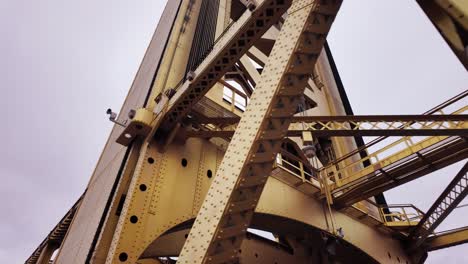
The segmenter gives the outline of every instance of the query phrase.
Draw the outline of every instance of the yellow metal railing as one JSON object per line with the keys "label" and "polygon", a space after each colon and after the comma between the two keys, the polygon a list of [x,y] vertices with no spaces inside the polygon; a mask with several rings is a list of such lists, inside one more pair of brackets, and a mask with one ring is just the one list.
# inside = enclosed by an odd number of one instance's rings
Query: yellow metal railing
{"label": "yellow metal railing", "polygon": [[[391,143],[380,149],[370,154],[363,158],[356,158],[358,154],[349,156],[320,169],[320,171],[325,173],[332,183],[330,187],[332,189],[337,188],[369,175],[372,176],[374,172],[387,166],[403,160],[418,152],[450,138],[447,136],[417,137],[407,136]],[[447,124],[443,123],[444,126],[468,128],[468,123],[461,121],[459,122],[447,122]],[[468,111],[468,106],[466,106],[452,113],[453,114],[466,114]],[[435,122],[431,124],[428,124],[426,128],[436,128],[440,127],[441,123]],[[369,161],[372,165],[367,167],[363,167],[360,165],[367,161]]]}
{"label": "yellow metal railing", "polygon": [[[283,157],[283,155],[279,153],[277,156],[275,166],[279,167],[293,175],[300,178],[304,182],[312,182],[311,180],[313,179],[318,180],[316,175],[314,175],[311,173],[305,170],[305,167],[303,162],[302,162],[298,159],[294,159],[294,163],[289,161]],[[310,168],[309,171],[313,171],[313,168]]]}
{"label": "yellow metal railing", "polygon": [[404,204],[400,205],[389,205],[381,207],[379,209],[383,223],[387,226],[392,227],[399,227],[416,226],[423,217],[424,213],[412,204]]}
{"label": "yellow metal railing", "polygon": [[380,205],[378,205],[374,202],[369,199],[365,200],[352,205],[352,207],[380,222],[388,227],[403,227],[416,226],[421,220],[424,216],[423,212],[415,206],[411,204]]}
{"label": "yellow metal railing", "polygon": [[[416,226],[423,217],[424,213],[412,204],[392,205],[388,205],[384,206],[376,204],[367,198],[366,200],[353,205],[353,207],[389,227],[403,227]],[[298,158],[291,161],[292,157],[288,156],[288,159],[284,158],[284,155],[278,154],[276,159],[275,166],[278,167],[296,177],[300,178],[304,182],[309,182],[317,187],[324,183],[318,178],[318,174],[312,174],[304,169],[305,165]],[[333,183],[330,180],[329,183]]]}

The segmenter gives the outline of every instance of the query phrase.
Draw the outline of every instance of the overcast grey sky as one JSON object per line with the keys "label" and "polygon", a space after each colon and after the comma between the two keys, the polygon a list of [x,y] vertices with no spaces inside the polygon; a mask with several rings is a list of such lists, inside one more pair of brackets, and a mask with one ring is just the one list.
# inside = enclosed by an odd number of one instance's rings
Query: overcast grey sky
{"label": "overcast grey sky", "polygon": [[[1,89],[0,104],[4,112],[0,138],[4,141],[0,157],[0,176],[2,180],[0,187],[0,263],[22,263],[39,244],[57,222],[83,192],[112,126],[103,112],[109,107],[120,108],[155,28],[165,1],[86,0],[76,1],[52,0],[0,0],[0,54],[0,79]],[[348,0],[344,4],[329,37],[329,41],[345,86],[356,114],[414,114],[421,113],[467,88],[468,77],[464,69],[413,1],[397,0],[392,1]],[[389,203],[414,203],[425,211],[455,174],[460,163],[386,194]],[[465,252],[467,245],[431,254],[428,263],[457,263],[468,262]],[[468,208],[457,210],[443,227],[451,228],[468,224]]]}

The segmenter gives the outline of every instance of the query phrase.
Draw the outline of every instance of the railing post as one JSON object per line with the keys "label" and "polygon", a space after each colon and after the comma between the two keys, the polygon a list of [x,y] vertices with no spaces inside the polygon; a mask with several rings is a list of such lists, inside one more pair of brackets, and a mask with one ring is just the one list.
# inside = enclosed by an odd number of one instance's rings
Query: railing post
{"label": "railing post", "polygon": [[304,168],[303,163],[299,161],[300,174],[301,176],[302,182],[305,182],[306,179],[305,178]]}
{"label": "railing post", "polygon": [[324,187],[325,181],[324,183],[327,174],[326,169],[322,169],[324,170],[320,170],[318,174],[319,179],[318,180],[320,186],[320,190],[321,194],[325,194],[325,185]]}
{"label": "railing post", "polygon": [[408,225],[410,225],[410,221],[407,214],[405,209],[403,205],[401,208],[402,208],[403,214],[405,218],[408,223]]}
{"label": "railing post", "polygon": [[[341,186],[341,180],[338,176],[338,171],[336,167],[338,165],[333,165],[332,167],[332,171],[336,186],[339,187]],[[327,183],[328,185],[328,182]]]}
{"label": "railing post", "polygon": [[387,224],[386,217],[383,210],[383,207],[379,207],[379,213],[380,217],[384,223],[385,226]]}

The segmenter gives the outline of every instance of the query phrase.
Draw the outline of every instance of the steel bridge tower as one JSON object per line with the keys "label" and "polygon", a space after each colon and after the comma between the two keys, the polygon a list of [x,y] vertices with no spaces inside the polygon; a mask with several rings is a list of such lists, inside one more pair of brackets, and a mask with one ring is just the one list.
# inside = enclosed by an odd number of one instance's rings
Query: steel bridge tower
{"label": "steel bridge tower", "polygon": [[[166,6],[119,116],[109,109],[110,119],[116,123],[84,193],[25,263],[262,263],[423,263],[429,251],[468,242],[468,227],[439,234],[433,231],[468,193],[468,165],[464,166],[427,213],[411,205],[388,205],[382,193],[468,157],[467,91],[421,115],[354,116],[325,38],[342,3],[335,0],[169,0]],[[468,3],[463,0],[418,0],[419,4],[467,69]],[[394,140],[391,144],[372,152],[367,148],[391,136]],[[362,136],[378,136],[376,140],[365,144]]]}

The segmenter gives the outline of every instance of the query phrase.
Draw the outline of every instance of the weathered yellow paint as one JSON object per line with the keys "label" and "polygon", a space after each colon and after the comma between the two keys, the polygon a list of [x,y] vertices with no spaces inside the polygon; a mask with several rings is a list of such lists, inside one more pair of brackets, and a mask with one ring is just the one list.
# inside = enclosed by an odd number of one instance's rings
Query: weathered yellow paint
{"label": "weathered yellow paint", "polygon": [[154,100],[159,93],[171,88],[175,88],[175,85],[184,77],[185,67],[180,67],[180,65],[187,65],[188,56],[195,31],[196,23],[198,17],[201,1],[188,0],[184,0],[180,9],[179,14],[173,26],[173,33],[171,36],[167,45],[165,55],[160,65],[155,81],[150,98],[147,105],[148,109],[153,109],[155,105]]}

